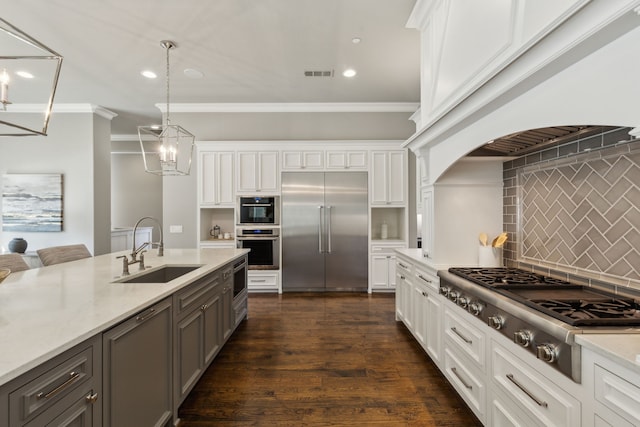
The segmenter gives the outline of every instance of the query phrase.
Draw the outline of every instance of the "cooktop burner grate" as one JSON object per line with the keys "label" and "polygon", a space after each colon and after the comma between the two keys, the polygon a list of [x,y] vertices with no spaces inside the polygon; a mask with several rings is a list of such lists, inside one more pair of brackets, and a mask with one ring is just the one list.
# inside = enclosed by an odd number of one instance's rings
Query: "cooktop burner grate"
{"label": "cooktop burner grate", "polygon": [[520,269],[503,267],[495,268],[452,267],[449,271],[461,277],[463,277],[480,285],[491,288],[501,287],[507,285],[517,285],[528,286],[534,284],[567,285],[571,285],[567,281],[550,277]]}

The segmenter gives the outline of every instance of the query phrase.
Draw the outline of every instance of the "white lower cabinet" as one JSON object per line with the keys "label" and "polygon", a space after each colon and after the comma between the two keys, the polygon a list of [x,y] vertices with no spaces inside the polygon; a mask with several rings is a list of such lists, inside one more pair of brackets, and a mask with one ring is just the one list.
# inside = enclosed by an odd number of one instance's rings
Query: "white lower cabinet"
{"label": "white lower cabinet", "polygon": [[486,424],[486,397],[487,393],[486,376],[474,363],[466,359],[463,355],[455,354],[455,350],[450,348],[445,343],[444,360],[444,373],[447,378],[480,421]]}
{"label": "white lower cabinet", "polygon": [[280,271],[248,270],[248,281],[247,288],[249,292],[271,292],[275,291],[280,292]]}
{"label": "white lower cabinet", "polygon": [[588,405],[584,405],[583,411],[584,427],[633,427],[640,426],[640,375],[590,350],[583,347],[583,384],[589,389],[593,390],[591,396],[594,400]]}
{"label": "white lower cabinet", "polygon": [[532,367],[497,342],[493,341],[492,346],[491,376],[495,387],[510,398],[503,401],[511,413],[533,420],[533,426],[554,426],[561,427],[581,425],[581,409],[580,402],[567,391],[563,390],[547,377],[538,369]]}
{"label": "white lower cabinet", "polygon": [[413,328],[411,321],[412,315],[411,305],[412,287],[410,281],[410,277],[412,274],[413,265],[408,262],[400,258],[396,258],[396,320],[403,321],[410,330]]}
{"label": "white lower cabinet", "polygon": [[493,390],[489,404],[489,415],[491,419],[491,427],[511,427],[532,426],[536,425],[535,421],[527,417],[523,412],[512,400],[496,390]]}
{"label": "white lower cabinet", "polygon": [[378,245],[371,245],[370,267],[369,286],[371,291],[382,290],[393,291],[396,287],[396,258],[395,249],[403,248],[405,245]]}

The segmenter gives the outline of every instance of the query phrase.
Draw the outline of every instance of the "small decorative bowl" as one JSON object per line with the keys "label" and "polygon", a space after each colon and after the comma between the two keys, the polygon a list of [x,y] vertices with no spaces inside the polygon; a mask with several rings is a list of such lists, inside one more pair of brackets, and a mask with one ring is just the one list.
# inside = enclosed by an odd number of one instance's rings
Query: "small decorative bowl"
{"label": "small decorative bowl", "polygon": [[11,272],[11,270],[7,268],[0,268],[0,283],[7,277],[8,277]]}

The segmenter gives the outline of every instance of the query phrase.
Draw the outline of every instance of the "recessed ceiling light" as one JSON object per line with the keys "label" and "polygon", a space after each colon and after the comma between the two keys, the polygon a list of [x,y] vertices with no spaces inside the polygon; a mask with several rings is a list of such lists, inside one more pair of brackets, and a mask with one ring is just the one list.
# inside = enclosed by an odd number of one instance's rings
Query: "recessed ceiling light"
{"label": "recessed ceiling light", "polygon": [[141,72],[142,76],[143,76],[149,79],[153,79],[157,78],[157,74],[152,71],[148,70],[145,70]]}
{"label": "recessed ceiling light", "polygon": [[30,79],[34,78],[34,75],[29,72],[25,71],[17,71],[16,74],[17,75],[23,78]]}
{"label": "recessed ceiling light", "polygon": [[352,43],[357,44],[358,44],[362,41],[361,38],[357,37],[353,37],[355,38],[352,38]]}
{"label": "recessed ceiling light", "polygon": [[194,69],[190,68],[186,68],[183,72],[186,77],[194,79],[199,79],[203,77],[204,75],[201,71]]}
{"label": "recessed ceiling light", "polygon": [[354,69],[348,68],[350,69],[346,69],[343,73],[343,76],[346,77],[354,77],[357,73]]}

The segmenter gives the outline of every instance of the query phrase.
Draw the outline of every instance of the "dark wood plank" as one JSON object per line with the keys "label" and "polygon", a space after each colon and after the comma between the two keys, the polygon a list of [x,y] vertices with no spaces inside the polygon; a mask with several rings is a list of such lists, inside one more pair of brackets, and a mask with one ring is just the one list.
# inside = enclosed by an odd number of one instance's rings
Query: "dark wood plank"
{"label": "dark wood plank", "polygon": [[392,294],[315,293],[311,294],[250,294],[249,299],[249,319],[240,326],[180,408],[181,427],[274,425],[281,426],[325,426],[356,425],[379,426],[481,426],[479,422],[403,325],[395,321],[395,300]]}

